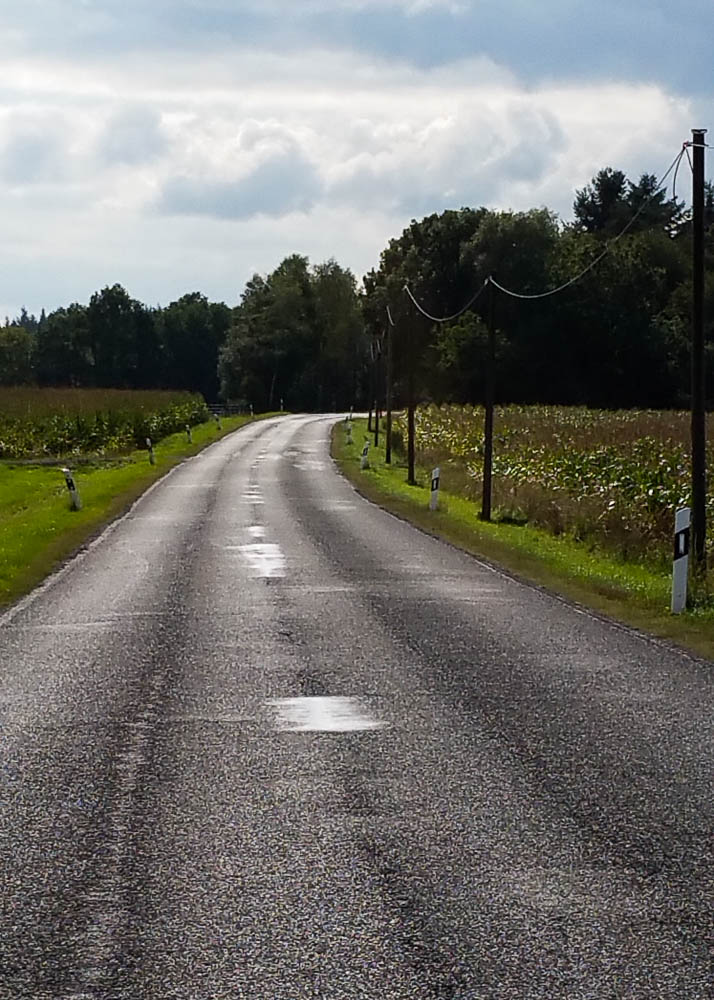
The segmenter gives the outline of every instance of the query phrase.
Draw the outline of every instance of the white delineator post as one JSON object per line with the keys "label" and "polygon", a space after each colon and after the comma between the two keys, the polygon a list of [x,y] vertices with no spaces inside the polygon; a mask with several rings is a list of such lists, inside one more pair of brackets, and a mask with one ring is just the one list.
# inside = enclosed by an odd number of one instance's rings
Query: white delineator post
{"label": "white delineator post", "polygon": [[430,510],[434,511],[438,508],[440,477],[440,468],[438,467],[432,471],[431,482],[431,490],[429,506]]}
{"label": "white delineator post", "polygon": [[361,470],[369,469],[369,462],[368,458],[369,448],[369,441],[365,441],[362,451],[360,465]]}
{"label": "white delineator post", "polygon": [[185,426],[187,437],[187,439],[188,443],[192,443],[192,432],[191,428],[189,424],[186,424]]}
{"label": "white delineator post", "polygon": [[150,465],[155,465],[155,457],[152,443],[151,438],[147,437],[146,440],[146,444],[148,451]]}
{"label": "white delineator post", "polygon": [[671,611],[676,614],[681,613],[686,607],[689,558],[691,513],[690,508],[683,508],[675,512],[675,522],[673,564],[672,597]]}
{"label": "white delineator post", "polygon": [[348,421],[346,425],[346,443],[350,445],[353,443],[352,432],[352,424]]}
{"label": "white delineator post", "polygon": [[79,494],[72,474],[70,469],[66,467],[62,469],[70,496],[70,506],[71,510],[77,511],[81,509],[81,499]]}

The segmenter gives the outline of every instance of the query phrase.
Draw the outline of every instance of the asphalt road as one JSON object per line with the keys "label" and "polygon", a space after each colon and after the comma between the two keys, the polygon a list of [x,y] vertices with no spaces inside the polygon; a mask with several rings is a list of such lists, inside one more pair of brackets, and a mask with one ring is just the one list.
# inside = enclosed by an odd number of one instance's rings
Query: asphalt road
{"label": "asphalt road", "polygon": [[410,528],[357,496],[328,459],[328,418],[290,417],[252,424],[173,471],[78,559],[0,621],[0,999],[5,1000],[192,1000],[336,998],[487,1000],[644,998],[694,1000],[714,997],[714,869],[712,863],[714,667],[570,607]]}

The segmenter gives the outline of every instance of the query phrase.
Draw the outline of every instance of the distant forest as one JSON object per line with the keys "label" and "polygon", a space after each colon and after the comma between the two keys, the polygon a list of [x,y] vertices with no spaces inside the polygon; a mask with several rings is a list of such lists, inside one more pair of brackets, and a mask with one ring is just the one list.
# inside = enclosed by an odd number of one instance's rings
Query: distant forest
{"label": "distant forest", "polygon": [[[565,223],[545,207],[520,213],[464,208],[416,219],[381,254],[379,265],[365,275],[361,289],[352,273],[333,260],[311,266],[306,256],[290,255],[268,276],[253,275],[236,307],[210,301],[195,291],[164,307],[145,307],[118,284],[95,293],[87,305],[75,303],[38,317],[23,311],[0,328],[0,385],[23,384],[142,388],[184,388],[247,407],[315,411],[369,406],[377,391],[383,397],[387,332],[391,334],[396,403],[402,402],[410,379],[420,399],[475,403],[484,399],[490,295],[481,295],[470,309],[460,312],[489,275],[514,292],[530,296],[564,284],[608,248],[608,253],[576,283],[552,296],[528,301],[496,291],[492,305],[496,337],[497,396],[503,402],[575,403],[607,407],[676,407],[688,404],[691,297],[691,219],[682,202],[659,189],[651,174],[630,182],[622,171],[604,168],[575,196],[573,222]],[[706,314],[708,385],[714,386],[714,185],[706,184]],[[439,318],[462,313],[451,322],[435,323],[417,310],[404,290],[405,284],[428,316]],[[375,360],[381,359],[379,382],[375,381]]]}

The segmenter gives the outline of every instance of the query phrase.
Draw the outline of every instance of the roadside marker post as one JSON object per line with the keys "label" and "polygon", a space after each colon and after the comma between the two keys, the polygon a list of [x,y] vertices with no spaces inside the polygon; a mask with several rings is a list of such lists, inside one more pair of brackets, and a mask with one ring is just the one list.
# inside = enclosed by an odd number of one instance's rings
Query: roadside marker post
{"label": "roadside marker post", "polygon": [[431,489],[429,505],[429,509],[433,511],[437,510],[439,499],[440,475],[440,468],[438,467],[432,471],[431,482]]}
{"label": "roadside marker post", "polygon": [[215,413],[214,416],[215,421],[217,430],[221,431],[222,427],[220,416],[218,413]]}
{"label": "roadside marker post", "polygon": [[192,443],[192,431],[190,425],[186,424],[185,430],[186,428],[187,439],[188,443]]}
{"label": "roadside marker post", "polygon": [[64,475],[68,491],[70,495],[70,509],[74,511],[79,511],[82,506],[81,499],[74,480],[71,470],[65,466],[62,470]]}
{"label": "roadside marker post", "polygon": [[361,455],[360,465],[360,469],[363,470],[369,468],[369,461],[368,457],[369,451],[369,440],[366,440],[363,447]]}
{"label": "roadside marker post", "polygon": [[352,432],[352,424],[347,420],[346,427],[346,443],[350,445],[353,443]]}
{"label": "roadside marker post", "polygon": [[148,451],[150,465],[155,465],[156,461],[152,442],[151,438],[147,437],[146,440],[146,444]]}
{"label": "roadside marker post", "polygon": [[675,615],[680,613],[686,608],[689,561],[691,518],[691,508],[683,508],[676,511],[675,520],[673,564],[672,597],[671,610]]}

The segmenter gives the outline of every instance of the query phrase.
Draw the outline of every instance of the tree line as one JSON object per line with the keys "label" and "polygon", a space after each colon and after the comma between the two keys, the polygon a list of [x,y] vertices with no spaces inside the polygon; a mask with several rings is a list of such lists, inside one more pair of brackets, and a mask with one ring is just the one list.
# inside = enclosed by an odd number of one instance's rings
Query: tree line
{"label": "tree line", "polygon": [[184,388],[200,392],[208,399],[215,399],[218,391],[217,356],[231,325],[231,310],[224,303],[212,303],[199,293],[187,294],[164,308],[151,308],[132,298],[120,284],[94,293],[88,305],[76,303],[36,317],[23,310],[17,318],[0,330],[0,384],[34,383],[38,385],[115,388]]}
{"label": "tree line", "polygon": [[[621,171],[606,167],[575,195],[572,222],[564,223],[546,207],[518,213],[466,207],[416,219],[382,251],[378,265],[367,273],[360,288],[353,274],[332,259],[315,266],[298,253],[287,257],[268,275],[253,275],[234,308],[194,292],[164,307],[146,307],[118,284],[95,293],[87,305],[75,303],[36,318],[25,311],[0,329],[0,384],[184,388],[257,409],[323,410],[370,406],[377,392],[370,362],[384,352],[387,331],[391,333],[396,403],[404,402],[410,383],[420,399],[478,403],[486,391],[489,321],[495,325],[497,396],[503,402],[577,403],[605,407],[675,407],[688,403],[691,283],[691,219],[682,202],[658,188],[655,177],[645,174],[633,182]],[[706,185],[706,265],[707,367],[714,370],[714,185]],[[554,295],[527,301],[498,291],[480,296],[471,308],[461,311],[489,275],[512,291],[529,296],[561,286],[601,255],[608,251],[579,281]],[[435,323],[417,310],[404,290],[405,284],[428,315],[441,318],[460,313],[452,322]]]}
{"label": "tree line", "polygon": [[76,303],[36,317],[23,309],[16,319],[0,328],[0,385],[36,384],[44,386],[187,389],[202,393],[207,401],[224,400],[260,411],[284,406],[294,410],[316,410],[349,406],[360,396],[365,364],[365,332],[355,275],[332,260],[311,267],[306,256],[290,255],[268,276],[255,275],[248,283],[236,308],[211,301],[196,291],[164,307],[145,307],[118,284],[95,293],[87,305]]}
{"label": "tree line", "polygon": [[[413,222],[383,250],[379,266],[365,275],[363,308],[367,326],[374,337],[383,338],[388,327],[387,306],[393,321],[394,351],[402,389],[410,376],[415,382],[418,397],[470,403],[484,399],[489,362],[488,324],[495,327],[496,396],[502,402],[583,404],[600,407],[676,407],[688,404],[692,297],[691,218],[680,201],[657,188],[656,178],[646,174],[634,183],[621,171],[605,168],[575,195],[573,222],[565,224],[546,208],[517,213],[467,208],[450,210]],[[707,364],[709,376],[714,374],[713,336],[714,319],[714,185],[706,184],[706,268]],[[534,295],[560,287],[608,249],[604,257],[578,281],[554,295],[528,300],[489,290],[453,322],[433,323],[418,312],[403,289],[406,284],[426,313],[439,318],[457,314],[489,276],[517,294]]]}

